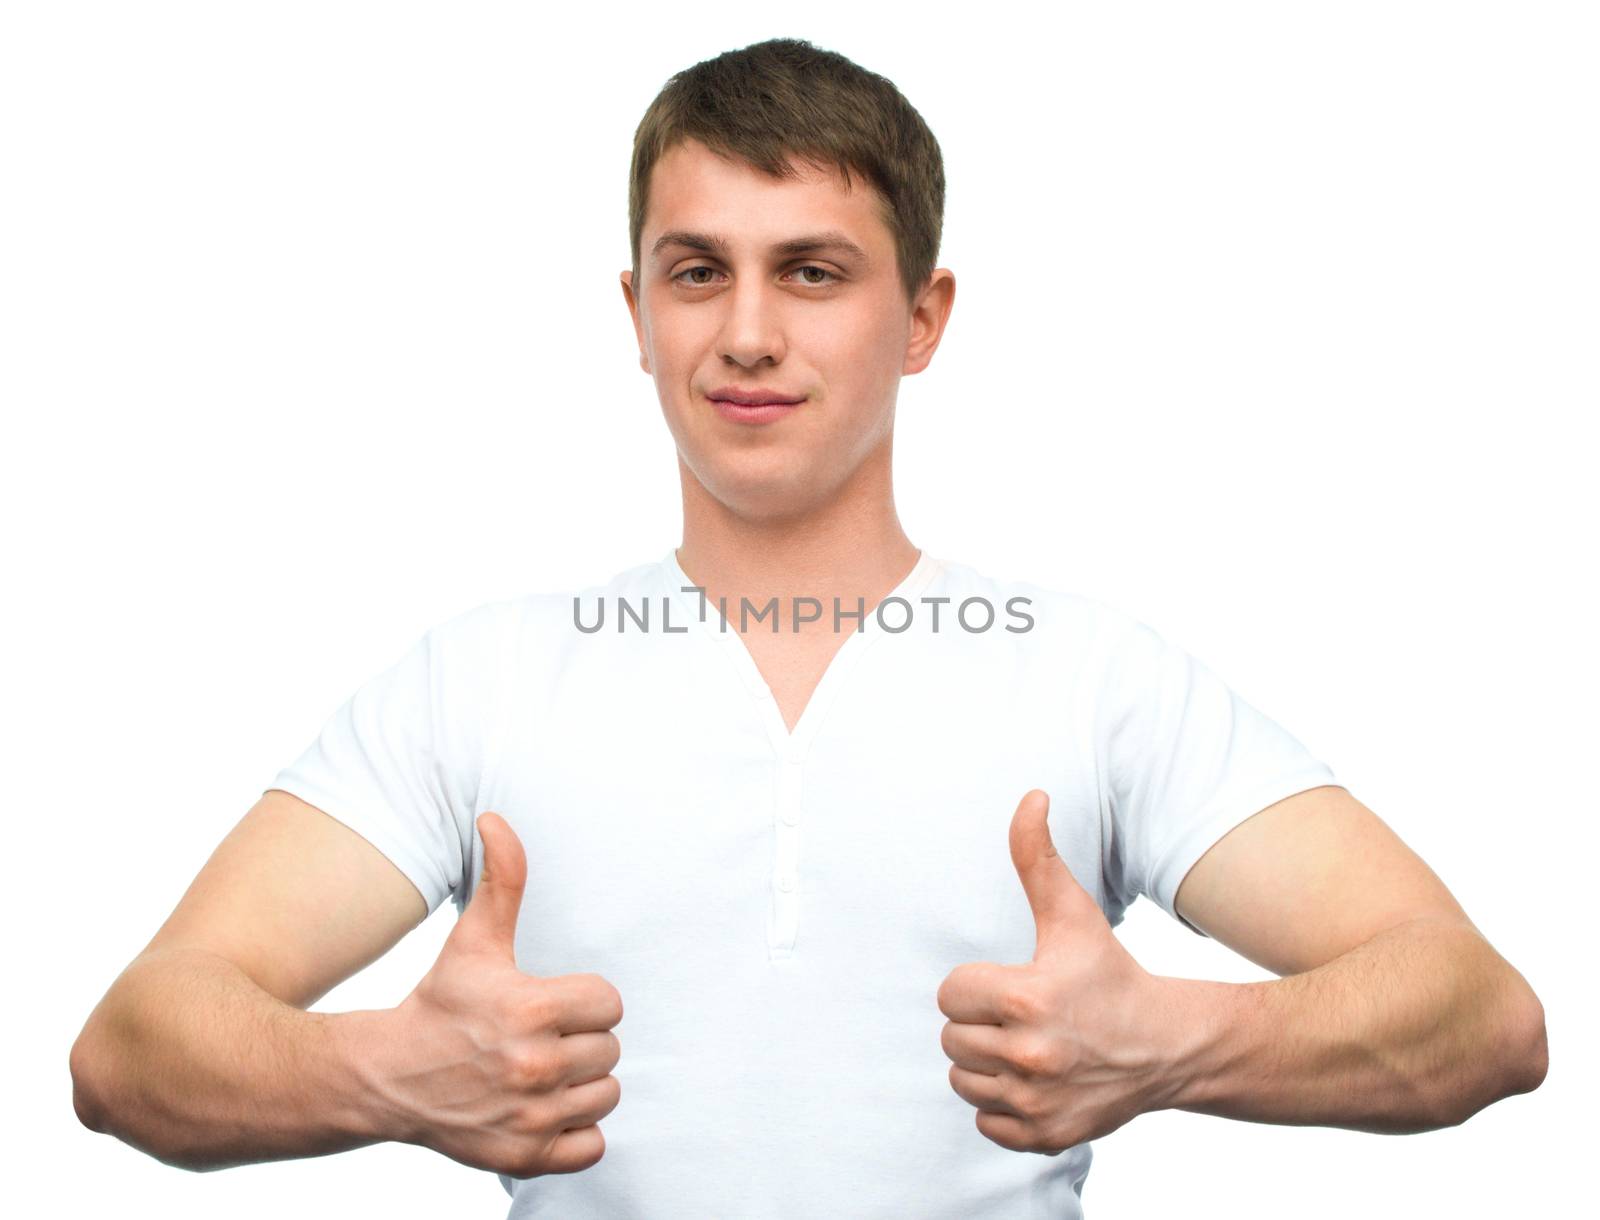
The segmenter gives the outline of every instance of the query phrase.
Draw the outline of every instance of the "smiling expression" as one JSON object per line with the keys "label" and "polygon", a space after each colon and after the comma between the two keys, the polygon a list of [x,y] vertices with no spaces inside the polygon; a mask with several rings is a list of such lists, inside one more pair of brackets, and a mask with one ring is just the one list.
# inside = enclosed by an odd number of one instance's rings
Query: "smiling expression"
{"label": "smiling expression", "polygon": [[[640,347],[640,366],[651,375],[682,463],[707,492],[739,515],[767,518],[797,514],[832,496],[869,461],[887,462],[899,379],[926,366],[948,313],[954,278],[939,270],[914,311],[906,299],[880,195],[856,174],[848,191],[837,172],[803,166],[799,180],[775,179],[744,163],[725,160],[697,141],[685,141],[666,151],[653,169],[641,241],[639,286],[626,271],[621,277]],[[732,399],[776,399],[788,405],[741,406]]]}

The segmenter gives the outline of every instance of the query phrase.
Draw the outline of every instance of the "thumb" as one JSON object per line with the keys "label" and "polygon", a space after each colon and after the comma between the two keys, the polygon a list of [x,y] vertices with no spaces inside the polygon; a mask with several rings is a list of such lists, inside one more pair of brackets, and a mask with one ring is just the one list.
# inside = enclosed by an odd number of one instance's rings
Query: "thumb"
{"label": "thumb", "polygon": [[1048,827],[1049,796],[1036,788],[1024,795],[1016,810],[1010,828],[1010,848],[1013,861],[1036,920],[1035,961],[1062,952],[1084,921],[1105,919],[1091,895],[1080,885],[1055,849]]}
{"label": "thumb", "polygon": [[451,935],[471,947],[515,961],[514,936],[526,881],[527,870],[525,852],[519,838],[502,816],[493,812],[484,812],[476,822],[483,844],[483,870],[472,899],[459,918]]}

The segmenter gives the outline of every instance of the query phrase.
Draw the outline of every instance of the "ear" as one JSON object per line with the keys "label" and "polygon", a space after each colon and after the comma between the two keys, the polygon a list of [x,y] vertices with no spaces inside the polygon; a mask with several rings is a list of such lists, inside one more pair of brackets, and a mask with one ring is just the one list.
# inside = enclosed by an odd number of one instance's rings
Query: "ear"
{"label": "ear", "polygon": [[639,360],[641,369],[647,373],[651,372],[649,364],[642,320],[638,299],[633,287],[633,277],[631,269],[625,269],[620,274],[622,291],[632,319],[639,348]]}
{"label": "ear", "polygon": [[908,375],[918,373],[928,366],[940,341],[953,306],[955,291],[955,276],[948,269],[936,268],[918,296],[911,313],[908,342],[902,373]]}

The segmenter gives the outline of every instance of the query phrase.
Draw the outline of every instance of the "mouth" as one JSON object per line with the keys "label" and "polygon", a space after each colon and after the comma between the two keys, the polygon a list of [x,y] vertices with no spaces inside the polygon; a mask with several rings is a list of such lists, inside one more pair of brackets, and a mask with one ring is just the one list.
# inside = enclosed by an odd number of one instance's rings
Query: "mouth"
{"label": "mouth", "polygon": [[708,399],[722,417],[732,422],[747,424],[767,424],[783,418],[795,410],[805,400],[779,398],[770,394],[749,394],[720,391],[716,394],[708,395]]}

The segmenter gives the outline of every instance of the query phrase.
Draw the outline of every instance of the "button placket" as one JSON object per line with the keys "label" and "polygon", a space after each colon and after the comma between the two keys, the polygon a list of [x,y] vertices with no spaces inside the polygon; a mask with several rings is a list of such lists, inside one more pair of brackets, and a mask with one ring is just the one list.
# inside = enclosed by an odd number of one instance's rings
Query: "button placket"
{"label": "button placket", "polygon": [[[797,937],[800,898],[801,773],[811,741],[852,667],[860,663],[862,654],[879,636],[859,630],[844,641],[826,668],[793,730],[786,725],[773,693],[739,634],[725,627],[719,609],[715,619],[692,605],[689,614],[719,646],[736,670],[746,692],[758,706],[758,714],[763,721],[774,752],[774,866],[770,879],[772,898],[768,931],[768,950],[774,960],[790,960]],[[914,598],[927,588],[943,565],[923,550],[914,569],[887,597]],[[670,594],[691,605],[680,587],[693,584],[678,564],[674,547],[660,566]]]}
{"label": "button placket", "polygon": [[776,788],[777,806],[780,821],[789,826],[799,826],[801,810],[800,800],[802,765],[798,760],[787,759],[777,762]]}
{"label": "button placket", "polygon": [[774,923],[771,950],[777,953],[791,952],[797,935],[799,916],[799,876],[802,764],[797,757],[786,756],[776,760],[774,778],[775,846],[773,908]]}

